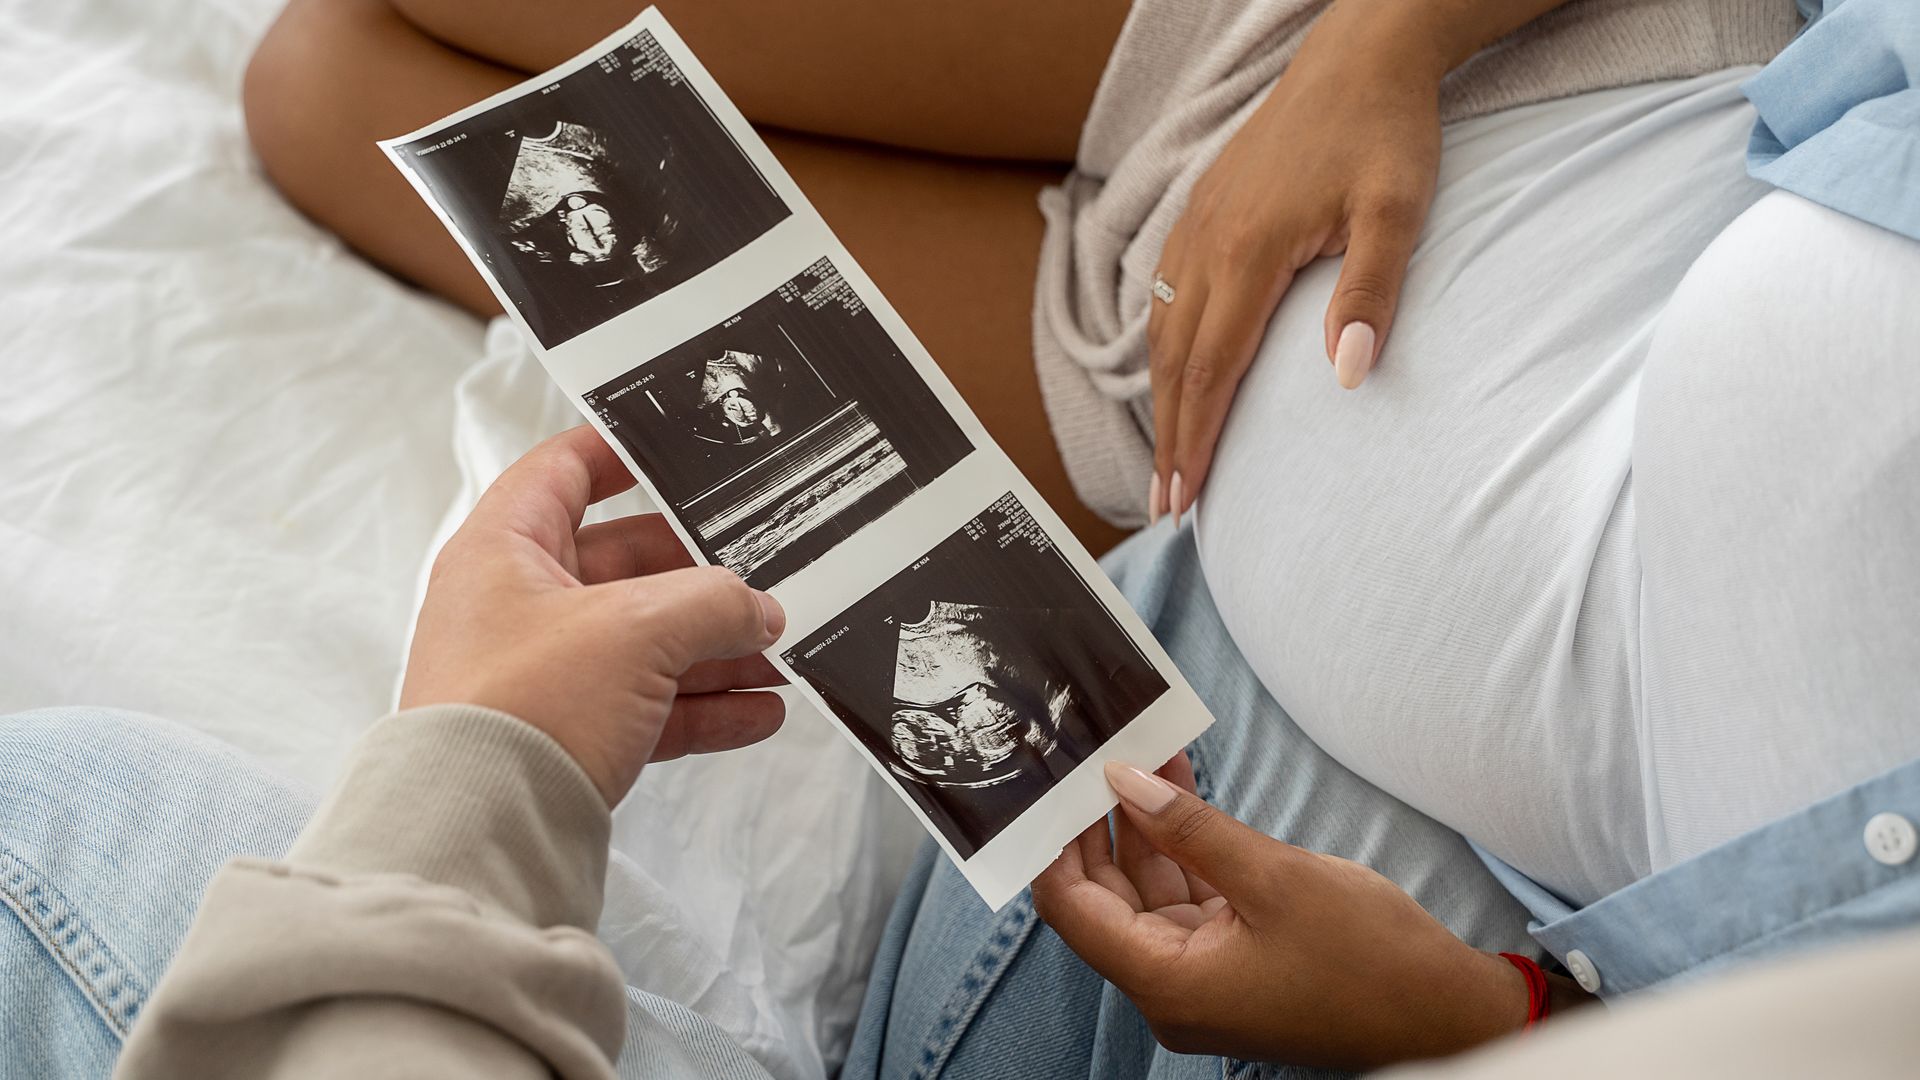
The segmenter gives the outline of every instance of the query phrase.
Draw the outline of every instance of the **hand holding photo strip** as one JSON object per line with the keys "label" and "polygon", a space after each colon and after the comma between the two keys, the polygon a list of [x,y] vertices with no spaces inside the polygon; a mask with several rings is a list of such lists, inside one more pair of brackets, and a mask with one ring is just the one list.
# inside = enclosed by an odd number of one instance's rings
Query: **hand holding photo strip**
{"label": "hand holding photo strip", "polygon": [[609,442],[699,561],[726,566],[782,601],[789,625],[768,656],[803,696],[837,723],[992,908],[1002,907],[1114,801],[1101,769],[1109,759],[1154,769],[1197,737],[1213,719],[1123,597],[982,427],[944,375],[741,116],[654,8],[556,69],[382,146],[468,254],[554,379]]}

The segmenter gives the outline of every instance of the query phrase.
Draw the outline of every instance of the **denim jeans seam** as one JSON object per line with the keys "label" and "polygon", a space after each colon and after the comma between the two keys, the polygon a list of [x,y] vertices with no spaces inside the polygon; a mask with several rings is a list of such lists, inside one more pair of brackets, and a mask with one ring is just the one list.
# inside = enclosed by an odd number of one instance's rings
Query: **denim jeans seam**
{"label": "denim jeans seam", "polygon": [[963,975],[960,983],[943,1007],[932,1037],[922,1049],[921,1058],[911,1074],[911,1080],[932,1080],[941,1074],[965,1031],[1031,934],[1037,919],[1029,893],[1022,892],[995,920],[996,926]]}
{"label": "denim jeans seam", "polygon": [[132,967],[92,928],[62,893],[4,845],[0,845],[0,903],[6,904],[62,968],[114,1034],[124,1039],[147,995],[145,982]]}

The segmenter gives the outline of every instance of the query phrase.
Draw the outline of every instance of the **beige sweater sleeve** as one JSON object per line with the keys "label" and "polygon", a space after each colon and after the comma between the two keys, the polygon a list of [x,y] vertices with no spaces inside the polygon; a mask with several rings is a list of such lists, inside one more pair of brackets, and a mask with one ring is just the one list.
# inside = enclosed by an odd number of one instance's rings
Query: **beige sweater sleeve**
{"label": "beige sweater sleeve", "polygon": [[474,707],[442,706],[399,713],[381,721],[361,740],[341,780],[282,862],[236,859],[214,877],[188,936],[129,1038],[115,1075],[123,1078],[194,1077],[611,1077],[626,1015],[622,976],[592,931],[599,917],[610,824],[604,800],[570,757],[547,736],[508,715]]}

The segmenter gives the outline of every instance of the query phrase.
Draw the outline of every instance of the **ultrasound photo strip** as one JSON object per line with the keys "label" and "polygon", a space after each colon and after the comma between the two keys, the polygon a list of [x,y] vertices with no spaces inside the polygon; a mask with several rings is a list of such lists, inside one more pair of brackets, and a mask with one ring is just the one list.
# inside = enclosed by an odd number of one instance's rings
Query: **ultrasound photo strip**
{"label": "ultrasound photo strip", "polygon": [[592,48],[546,73],[382,146],[460,244],[562,390],[604,435],[698,561],[726,566],[780,598],[788,626],[767,657],[804,700],[837,725],[991,907],[1007,904],[1075,835],[1115,805],[1101,770],[1107,760],[1157,767],[1206,729],[1212,718],[1125,599],[982,427],[943,372],[658,11],[651,8]]}

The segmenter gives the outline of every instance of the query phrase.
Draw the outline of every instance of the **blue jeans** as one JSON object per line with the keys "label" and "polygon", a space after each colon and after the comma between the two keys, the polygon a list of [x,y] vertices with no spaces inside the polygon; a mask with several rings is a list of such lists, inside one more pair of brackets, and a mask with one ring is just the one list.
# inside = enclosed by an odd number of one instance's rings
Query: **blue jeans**
{"label": "blue jeans", "polygon": [[211,738],[151,718],[102,709],[51,709],[0,718],[0,906],[0,1005],[0,1080],[50,1080],[107,1075],[132,1024],[183,937],[208,881],[223,862],[238,855],[276,856],[285,851],[315,805],[314,797]]}
{"label": "blue jeans", "polygon": [[[280,780],[223,744],[162,721],[108,710],[56,709],[0,718],[0,896],[12,917],[0,916],[0,1080],[103,1076],[189,925],[204,887],[220,864],[237,855],[277,856],[286,849],[315,804],[312,794]],[[1289,1070],[1171,1054],[1157,1047],[1138,1014],[1038,921],[1024,896],[992,915],[930,845],[924,849],[896,907],[879,951],[845,1077],[1090,1077],[1283,1075]],[[1398,882],[1451,928],[1478,947],[1533,952],[1524,913],[1459,837],[1362,781],[1320,752],[1262,690],[1217,620],[1187,533],[1163,526],[1135,538],[1106,560],[1110,571],[1220,720],[1192,749],[1202,795],[1276,836],[1367,863]],[[648,1055],[628,1052],[621,1071],[645,1075]]]}
{"label": "blue jeans", "polygon": [[[879,946],[844,1080],[878,1077],[1024,1078],[1038,1076],[1111,1080],[1325,1075],[1315,1070],[1171,1053],[1159,1047],[1132,1004],[1078,960],[1052,930],[1038,921],[1025,894],[994,915],[929,843],[923,848]],[[1165,522],[1128,540],[1102,563],[1218,719],[1190,749],[1200,795],[1265,832],[1301,846],[1363,862],[1395,881],[1454,932],[1478,948],[1542,955],[1527,933],[1528,913],[1498,883],[1462,838],[1343,768],[1309,740],[1261,686],[1222,625],[1200,571],[1190,529],[1175,531]]]}

